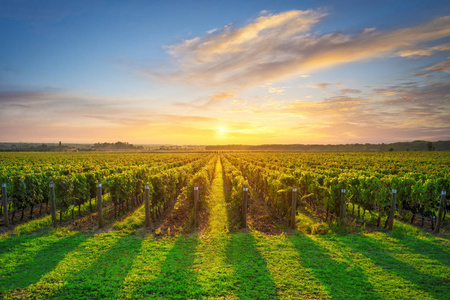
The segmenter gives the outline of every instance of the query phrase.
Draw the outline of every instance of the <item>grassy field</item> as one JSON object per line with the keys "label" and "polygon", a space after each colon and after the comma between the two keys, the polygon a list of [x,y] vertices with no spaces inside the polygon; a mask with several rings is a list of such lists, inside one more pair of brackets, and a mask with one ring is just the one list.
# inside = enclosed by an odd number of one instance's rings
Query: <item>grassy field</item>
{"label": "grassy field", "polygon": [[97,234],[73,232],[61,227],[56,230],[40,229],[31,233],[11,234],[2,236],[0,240],[0,296],[6,299],[24,298],[39,299],[277,299],[450,299],[450,239],[428,234],[412,226],[396,222],[393,232],[377,231],[372,233],[311,235],[294,232],[277,235],[268,235],[251,229],[246,232],[228,232],[226,206],[220,162],[218,162],[211,195],[207,202],[209,214],[208,226],[205,230],[189,234],[159,237],[152,235],[120,230]]}

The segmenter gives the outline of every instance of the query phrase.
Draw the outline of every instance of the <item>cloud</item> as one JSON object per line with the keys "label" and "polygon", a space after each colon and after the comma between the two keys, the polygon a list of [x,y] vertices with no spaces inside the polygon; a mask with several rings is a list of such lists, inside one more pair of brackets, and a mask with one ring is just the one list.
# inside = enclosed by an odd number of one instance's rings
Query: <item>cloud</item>
{"label": "cloud", "polygon": [[[202,133],[209,133],[215,131],[210,127],[215,124],[219,124],[219,120],[210,116],[199,116],[186,112],[172,110],[168,113],[164,107],[148,109],[141,99],[125,98],[112,98],[92,97],[88,95],[74,94],[61,91],[48,89],[49,90],[6,90],[0,91],[0,109],[1,113],[0,124],[0,141],[14,141],[18,139],[39,142],[63,139],[73,141],[98,141],[99,137],[109,140],[117,140],[149,142],[153,141],[162,142],[188,141],[190,136],[199,138],[193,142],[198,143]],[[210,95],[214,98],[223,99],[233,94],[224,92]]]}
{"label": "cloud", "polygon": [[184,41],[183,43],[169,47],[169,52],[176,57],[180,57],[187,61],[199,63],[216,60],[216,56],[225,54],[246,52],[253,43],[263,41],[268,38],[273,39],[281,39],[288,38],[299,33],[308,31],[323,15],[317,12],[309,11],[298,11],[294,10],[274,15],[262,16],[258,18],[252,23],[241,28],[235,29],[230,26],[226,26],[214,35]]}
{"label": "cloud", "polygon": [[362,143],[373,142],[371,143],[387,142],[410,141],[419,139],[435,141],[440,140],[447,140],[450,136],[450,127],[431,127],[427,126],[414,128],[410,127],[403,128],[401,127],[394,127],[390,128],[381,124],[373,124],[367,125],[355,124],[351,122],[342,121],[322,126],[310,126],[307,124],[300,123],[293,130],[299,131],[304,135],[314,141],[314,138],[319,137],[319,143],[325,140],[330,144],[341,144],[344,140],[348,143]]}
{"label": "cloud", "polygon": [[269,87],[268,92],[271,93],[279,94],[283,94],[286,88],[287,87]]}
{"label": "cloud", "polygon": [[450,43],[446,43],[448,44],[444,44],[424,49],[416,48],[414,48],[403,50],[398,53],[399,56],[404,57],[413,58],[417,58],[423,56],[430,56],[436,53],[437,52],[446,52],[450,51]]}
{"label": "cloud", "polygon": [[359,90],[353,89],[344,89],[345,85],[344,85],[340,83],[328,83],[324,82],[322,83],[310,84],[305,87],[309,87],[307,88],[321,89],[323,93],[324,92],[327,92],[331,90],[332,89],[340,89],[340,91],[338,94],[340,93],[341,94],[358,93]]}
{"label": "cloud", "polygon": [[294,115],[298,115],[310,119],[315,124],[321,124],[324,122],[334,122],[339,119],[356,120],[362,124],[374,121],[378,121],[377,114],[371,109],[371,103],[364,99],[342,95],[323,99],[320,101],[307,101],[309,102],[302,101],[289,103],[280,109],[280,112]]}
{"label": "cloud", "polygon": [[0,91],[0,105],[14,104],[21,103],[35,103],[40,104],[44,102],[48,102],[50,98],[55,94],[49,91],[37,90],[33,91],[19,90],[7,90],[5,91]]}
{"label": "cloud", "polygon": [[431,56],[433,52],[431,50],[425,49],[412,49],[408,50],[404,50],[399,52],[398,55],[402,57],[410,57],[412,58],[422,56]]}
{"label": "cloud", "polygon": [[247,115],[253,114],[261,115],[260,120],[267,117],[283,119],[298,125],[291,128],[291,133],[304,138],[309,143],[317,143],[367,142],[394,141],[417,139],[434,140],[439,139],[443,140],[450,139],[450,126],[448,122],[450,118],[450,86],[447,81],[430,81],[424,82],[419,80],[399,83],[394,85],[387,85],[383,88],[373,89],[366,92],[352,89],[340,89],[335,92],[336,96],[312,99],[300,99],[275,106],[260,105],[248,108]]}
{"label": "cloud", "polygon": [[354,36],[336,32],[322,34],[316,33],[311,29],[327,15],[323,12],[310,10],[305,11],[295,10],[259,17],[241,28],[228,25],[208,35],[187,40],[166,48],[174,59],[176,71],[165,73],[145,70],[149,76],[207,87],[243,88],[260,85],[266,82],[275,82],[294,76],[299,76],[318,69],[363,60],[400,55],[406,55],[408,51],[422,43],[450,36],[450,16],[440,17],[417,26],[384,32],[379,32],[372,28]]}
{"label": "cloud", "polygon": [[222,91],[218,93],[208,95],[212,101],[218,101],[218,102],[226,100],[230,98],[234,98],[238,96],[237,95],[236,91],[232,90],[225,90],[227,91]]}
{"label": "cloud", "polygon": [[445,43],[447,44],[444,44],[432,47],[431,50],[435,51],[444,52],[450,51],[450,43]]}
{"label": "cloud", "polygon": [[445,72],[450,73],[450,58],[447,59],[447,60],[437,63],[430,67],[426,69],[426,71],[431,72]]}
{"label": "cloud", "polygon": [[342,94],[358,94],[362,93],[361,90],[355,89],[341,89],[340,92]]}
{"label": "cloud", "polygon": [[316,84],[313,84],[306,86],[310,88],[315,88],[319,89],[326,90],[328,87],[334,85],[331,83],[320,83]]}
{"label": "cloud", "polygon": [[184,125],[188,124],[211,123],[215,123],[220,121],[215,118],[197,116],[175,115],[155,113],[149,114],[138,114],[135,112],[130,112],[124,116],[120,116],[114,115],[113,116],[107,115],[86,115],[86,117],[96,119],[103,120],[109,123],[117,124],[125,126],[164,126],[168,124],[174,125],[175,124],[184,124]]}
{"label": "cloud", "polygon": [[190,107],[203,110],[208,109],[226,101],[231,100],[235,100],[238,96],[237,92],[234,90],[226,90],[220,92],[208,95],[208,99],[206,102],[202,99],[197,99],[193,101],[186,103],[184,102],[176,103],[177,106],[181,106]]}
{"label": "cloud", "polygon": [[217,28],[215,28],[206,32],[208,33],[206,34],[211,34],[215,32],[216,30],[217,32]]}

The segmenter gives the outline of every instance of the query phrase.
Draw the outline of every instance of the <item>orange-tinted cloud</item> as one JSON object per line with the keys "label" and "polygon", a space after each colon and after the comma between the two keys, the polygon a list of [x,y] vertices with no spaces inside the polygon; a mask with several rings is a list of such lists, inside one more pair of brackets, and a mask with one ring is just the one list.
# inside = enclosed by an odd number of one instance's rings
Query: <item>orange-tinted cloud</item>
{"label": "orange-tinted cloud", "polygon": [[[119,140],[143,143],[178,143],[182,142],[199,143],[207,136],[215,132],[219,120],[209,116],[200,116],[179,112],[168,113],[164,111],[164,107],[150,110],[145,108],[145,104],[137,99],[100,98],[64,93],[60,91],[2,91],[0,95],[0,108],[3,114],[0,120],[0,141],[16,141],[19,137],[22,141],[35,142],[51,142],[57,140],[64,140],[68,142],[82,142],[115,141]],[[219,99],[221,95],[216,95]]]}
{"label": "orange-tinted cloud", "polygon": [[450,44],[449,43],[427,48],[421,48],[413,47],[413,48],[400,51],[398,54],[403,57],[407,57],[416,58],[422,56],[430,56],[438,52],[446,52],[450,51]]}
{"label": "orange-tinted cloud", "polygon": [[236,100],[238,96],[237,92],[234,90],[227,90],[208,95],[207,99],[196,99],[190,102],[187,103],[183,102],[174,104],[178,106],[185,107],[194,108],[203,110],[208,109],[214,107],[219,104],[222,103],[226,102],[230,100],[236,101]]}
{"label": "orange-tinted cloud", "polygon": [[[407,56],[413,53],[411,49],[425,42],[450,36],[450,16],[441,17],[417,26],[384,32],[380,32],[372,28],[354,36],[336,32],[322,35],[313,33],[312,29],[325,15],[322,11],[290,11],[278,14],[259,17],[249,24],[240,28],[228,26],[202,37],[197,37],[169,47],[168,50],[175,60],[177,71],[166,74],[147,72],[153,76],[206,87],[239,88],[261,85],[266,82],[280,81],[292,76],[299,76],[314,70],[362,60],[399,55]],[[429,51],[444,51],[448,46],[442,45]],[[417,56],[419,50],[414,50]]]}

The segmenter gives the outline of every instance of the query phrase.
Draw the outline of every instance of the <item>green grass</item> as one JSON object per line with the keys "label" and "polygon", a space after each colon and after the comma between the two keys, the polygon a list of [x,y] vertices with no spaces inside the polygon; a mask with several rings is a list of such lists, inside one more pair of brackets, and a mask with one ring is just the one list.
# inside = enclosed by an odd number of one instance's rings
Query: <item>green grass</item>
{"label": "green grass", "polygon": [[298,234],[270,236],[257,232],[222,233],[215,236],[194,234],[160,238],[149,235],[144,238],[119,231],[94,235],[60,230],[30,235],[4,237],[0,242],[0,294],[4,299],[17,298],[44,299],[50,297],[57,299],[91,298],[128,299],[203,299],[207,298],[254,299],[322,298],[329,299],[449,299],[450,277],[450,241],[422,233],[418,235],[413,230],[400,228],[392,233],[382,232],[342,235],[333,234],[321,235]]}
{"label": "green grass", "polygon": [[130,230],[137,229],[141,227],[145,224],[145,206],[146,205],[142,204],[128,216],[122,220],[118,221],[117,221],[113,224],[114,229],[121,230]]}
{"label": "green grass", "polygon": [[[0,237],[0,297],[7,299],[197,299],[417,299],[450,299],[450,240],[426,233],[410,225],[396,222],[393,232],[382,230],[374,232],[342,235],[334,233],[321,234],[304,234],[299,232],[270,236],[256,231],[229,233],[220,162],[218,163],[210,197],[207,202],[209,212],[208,227],[204,232],[173,236],[159,237],[137,234],[132,231],[115,231],[94,235],[69,231],[64,228],[19,235],[13,234]],[[316,225],[307,217],[300,214],[297,218],[297,226],[302,229],[301,222],[311,229]]]}

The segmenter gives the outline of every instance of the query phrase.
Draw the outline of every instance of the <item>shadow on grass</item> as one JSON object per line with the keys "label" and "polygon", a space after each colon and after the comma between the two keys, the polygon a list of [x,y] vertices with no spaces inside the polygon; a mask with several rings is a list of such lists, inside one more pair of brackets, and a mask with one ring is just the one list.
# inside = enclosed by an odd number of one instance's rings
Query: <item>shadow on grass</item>
{"label": "shadow on grass", "polygon": [[246,233],[237,233],[231,235],[229,243],[227,246],[227,257],[234,268],[237,279],[237,289],[235,292],[235,296],[240,299],[277,299],[275,284],[270,275],[267,265],[262,256],[256,247],[256,239],[252,234]]}
{"label": "shadow on grass", "polygon": [[364,245],[364,250],[355,243],[339,241],[348,247],[370,259],[376,265],[382,268],[391,274],[398,276],[410,282],[419,289],[437,299],[448,299],[450,283],[450,280],[434,276],[430,274],[424,274],[409,264],[401,261],[392,256],[388,249],[383,246],[373,238],[368,236],[363,237]]}
{"label": "shadow on grass", "polygon": [[42,276],[49,272],[69,253],[78,247],[78,245],[88,239],[88,236],[78,233],[77,234],[63,238],[43,248],[36,253],[31,260],[19,266],[10,274],[3,274],[0,278],[0,291],[4,291],[19,288],[23,288],[38,282]]}
{"label": "shadow on grass", "polygon": [[165,260],[162,266],[161,271],[157,278],[145,283],[138,287],[135,293],[140,294],[132,296],[147,298],[181,299],[188,299],[197,298],[196,295],[199,291],[199,288],[195,281],[195,276],[194,272],[191,268],[195,257],[195,252],[198,242],[198,237],[181,236],[176,241],[172,249],[168,252]]}
{"label": "shadow on grass", "polygon": [[441,249],[442,246],[431,241],[423,239],[408,235],[391,234],[390,236],[394,239],[399,243],[403,245],[409,250],[414,253],[419,254],[433,260],[436,260],[448,267],[450,267],[450,253],[445,251]]}
{"label": "shadow on grass", "polygon": [[125,279],[132,266],[134,259],[139,253],[142,243],[142,239],[130,236],[126,236],[121,238],[106,252],[88,268],[76,274],[68,280],[66,284],[59,290],[56,296],[58,298],[74,299],[89,298],[101,299],[108,298],[116,298],[123,285]]}
{"label": "shadow on grass", "polygon": [[42,237],[42,234],[34,234],[36,235],[31,235],[13,236],[0,240],[0,255],[10,252],[13,249],[20,246],[21,244],[30,242],[37,238]]}
{"label": "shadow on grass", "polygon": [[356,265],[338,261],[332,258],[333,254],[319,245],[307,235],[292,235],[288,237],[301,257],[301,265],[312,270],[315,277],[322,285],[330,296],[334,299],[383,299],[374,289],[372,285],[369,281],[363,269]]}

